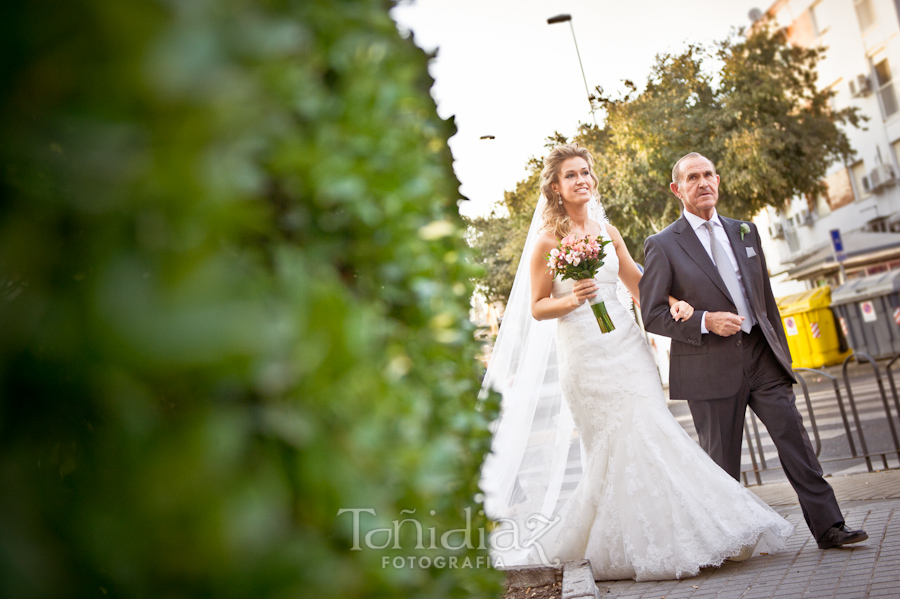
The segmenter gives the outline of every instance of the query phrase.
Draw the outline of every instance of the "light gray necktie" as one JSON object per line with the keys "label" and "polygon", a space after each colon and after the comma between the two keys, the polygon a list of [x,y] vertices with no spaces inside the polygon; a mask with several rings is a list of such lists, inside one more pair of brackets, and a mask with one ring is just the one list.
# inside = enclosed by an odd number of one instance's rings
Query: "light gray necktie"
{"label": "light gray necktie", "polygon": [[746,333],[750,332],[752,325],[752,318],[734,268],[725,250],[718,241],[715,235],[712,222],[708,221],[704,224],[709,232],[713,260],[730,294],[740,316],[745,317],[740,328]]}

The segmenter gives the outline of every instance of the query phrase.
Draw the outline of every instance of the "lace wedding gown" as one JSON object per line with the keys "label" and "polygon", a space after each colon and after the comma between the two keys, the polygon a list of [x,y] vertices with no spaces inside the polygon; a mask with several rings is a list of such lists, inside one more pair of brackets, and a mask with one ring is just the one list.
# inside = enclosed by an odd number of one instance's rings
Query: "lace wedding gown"
{"label": "lace wedding gown", "polygon": [[[540,542],[547,555],[566,561],[589,558],[596,580],[634,579],[638,581],[682,578],[696,575],[703,566],[720,564],[727,558],[741,553],[778,551],[793,529],[790,524],[716,465],[669,413],[651,352],[632,316],[616,298],[618,259],[610,250],[596,279],[599,286],[597,297],[604,300],[616,330],[603,335],[587,303],[559,319],[556,344],[561,386],[583,444],[583,473],[579,483],[559,514],[560,520]],[[573,282],[554,280],[553,297],[570,295]]]}

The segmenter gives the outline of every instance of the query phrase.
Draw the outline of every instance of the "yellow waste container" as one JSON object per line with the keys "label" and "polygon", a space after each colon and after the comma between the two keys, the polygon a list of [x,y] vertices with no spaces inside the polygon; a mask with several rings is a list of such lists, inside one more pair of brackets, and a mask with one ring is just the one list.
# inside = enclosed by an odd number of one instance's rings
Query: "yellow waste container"
{"label": "yellow waste container", "polygon": [[792,359],[792,368],[819,368],[823,366],[841,363],[852,352],[848,350],[842,352],[840,348],[840,338],[836,329],[834,315],[830,308],[831,298],[831,288],[826,286],[799,293],[786,296],[776,299],[782,319]]}

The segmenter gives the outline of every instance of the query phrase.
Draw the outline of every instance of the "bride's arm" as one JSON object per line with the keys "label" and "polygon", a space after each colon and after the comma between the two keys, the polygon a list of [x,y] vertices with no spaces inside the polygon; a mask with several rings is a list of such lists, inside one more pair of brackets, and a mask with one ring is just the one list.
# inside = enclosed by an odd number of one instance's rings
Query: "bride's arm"
{"label": "bride's arm", "polygon": [[690,304],[682,300],[678,300],[670,295],[669,300],[670,312],[674,320],[679,321],[686,321],[693,315],[694,309]]}
{"label": "bride's arm", "polygon": [[619,262],[619,278],[625,286],[634,299],[635,303],[640,304],[640,294],[638,285],[642,275],[626,246],[621,235],[615,227],[607,223],[606,228],[613,243]]}
{"label": "bride's arm", "polygon": [[531,301],[532,316],[537,320],[546,320],[561,317],[571,312],[586,300],[595,297],[596,284],[593,279],[574,282],[572,295],[557,298],[551,297],[553,277],[548,270],[546,256],[557,244],[556,238],[547,233],[541,233],[531,257],[530,271],[532,296]]}
{"label": "bride's arm", "polygon": [[[630,254],[621,235],[615,227],[607,223],[606,227],[613,242],[619,261],[619,277],[639,306],[640,300],[638,287],[642,274]],[[693,313],[693,307],[688,303],[669,296],[670,311],[674,320],[687,320]]]}

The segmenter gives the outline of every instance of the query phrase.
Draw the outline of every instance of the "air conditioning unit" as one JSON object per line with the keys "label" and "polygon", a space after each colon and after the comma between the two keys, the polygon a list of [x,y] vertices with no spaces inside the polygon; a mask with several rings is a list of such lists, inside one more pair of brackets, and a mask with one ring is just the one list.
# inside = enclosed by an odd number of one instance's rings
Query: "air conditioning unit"
{"label": "air conditioning unit", "polygon": [[782,222],[772,222],[770,228],[770,233],[773,238],[784,238],[784,228]]}
{"label": "air conditioning unit", "polygon": [[897,181],[892,167],[888,164],[879,164],[870,172],[868,177],[871,185],[872,191],[876,191],[887,185],[893,185]]}
{"label": "air conditioning unit", "polygon": [[863,74],[858,74],[856,78],[849,81],[850,92],[852,97],[863,97],[867,95],[871,92],[871,89],[868,77]]}

